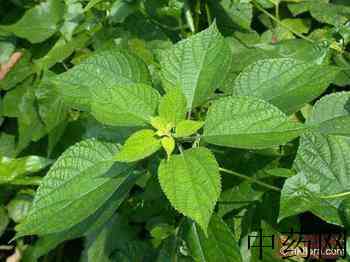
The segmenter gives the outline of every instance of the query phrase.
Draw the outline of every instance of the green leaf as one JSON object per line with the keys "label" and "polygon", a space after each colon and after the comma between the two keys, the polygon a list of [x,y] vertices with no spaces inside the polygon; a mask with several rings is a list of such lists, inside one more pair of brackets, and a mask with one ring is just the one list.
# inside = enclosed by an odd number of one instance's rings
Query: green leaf
{"label": "green leaf", "polygon": [[42,157],[36,156],[29,156],[18,158],[11,158],[3,156],[4,157],[0,157],[0,184],[5,183],[10,183],[17,178],[26,174],[33,173],[37,172],[45,168],[53,162],[48,159]]}
{"label": "green leaf", "polygon": [[143,84],[125,84],[123,85],[113,86],[109,88],[105,87],[95,91],[93,91],[91,107],[91,113],[98,121],[104,124],[118,126],[144,126],[145,124],[150,122],[151,117],[155,115],[158,105],[159,97],[160,97],[158,92],[150,86]]}
{"label": "green leaf", "polygon": [[15,50],[15,46],[13,42],[14,41],[6,40],[2,40],[0,37],[0,65],[6,63],[10,58],[12,54]]}
{"label": "green leaf", "polygon": [[[341,202],[341,195],[349,191],[350,182],[348,176],[350,169],[350,138],[345,136],[329,135],[322,134],[316,130],[309,131],[301,136],[300,143],[294,165],[299,174],[288,179],[282,191],[280,219],[287,216],[306,211],[310,211],[324,220],[330,223],[341,225],[342,223],[337,210]],[[306,124],[311,125],[321,124],[325,121],[348,113],[348,105],[350,97],[350,92],[341,92],[326,96],[316,103],[309,119],[307,119]],[[291,203],[300,203],[300,197],[304,200],[299,209],[295,208],[290,208]],[[297,187],[300,188],[299,192],[291,195],[290,191]],[[306,192],[299,184],[305,184]]]}
{"label": "green leaf", "polygon": [[189,247],[190,253],[195,262],[211,262],[218,261],[229,262],[234,261],[241,262],[242,260],[238,244],[233,234],[228,226],[222,219],[215,215],[213,215],[210,221],[208,228],[208,235],[207,237],[199,227],[193,222],[188,222],[183,226],[182,231],[187,244]]}
{"label": "green leaf", "polygon": [[63,37],[69,41],[73,40],[72,39],[73,34],[76,28],[83,22],[84,18],[84,11],[83,6],[80,0],[65,0],[66,6],[66,8],[64,16],[64,21],[60,29],[61,34],[62,33]]}
{"label": "green leaf", "polygon": [[172,88],[161,98],[159,106],[159,116],[165,120],[166,121],[175,125],[180,121],[184,119],[185,119],[187,110],[187,104],[186,106],[187,101],[180,88]]}
{"label": "green leaf", "polygon": [[92,100],[92,94],[97,94],[104,89],[108,90],[114,86],[119,85],[123,85],[137,83],[151,84],[150,76],[147,67],[141,59],[127,52],[115,49],[97,52],[76,66],[66,72],[54,77],[52,80],[57,86],[59,92],[62,96],[66,103],[77,107],[85,109],[89,108]]}
{"label": "green leaf", "polygon": [[261,199],[265,191],[259,191],[255,189],[250,182],[243,182],[238,185],[231,188],[225,190],[221,193],[220,198],[218,202],[218,216],[222,217],[230,212],[234,210],[238,210],[250,205],[257,201],[261,200]]}
{"label": "green leaf", "polygon": [[47,132],[52,132],[55,128],[56,132],[58,127],[62,122],[63,124],[68,117],[68,110],[69,110],[68,106],[64,103],[51,82],[46,81],[51,72],[47,71],[42,80],[38,85],[35,91],[35,96],[36,100],[35,103],[37,106],[40,119],[44,124]]}
{"label": "green leaf", "polygon": [[350,7],[348,6],[342,5],[338,5],[327,3],[317,2],[313,2],[315,3],[310,3],[309,9],[312,16],[318,21],[336,26],[340,26],[346,23],[350,18]]}
{"label": "green leaf", "polygon": [[13,33],[17,36],[26,39],[32,43],[37,43],[42,42],[52,36],[58,29],[58,25],[61,20],[63,16],[64,10],[64,2],[61,0],[48,0],[28,10],[20,20],[14,24],[6,26],[0,26],[2,30]]}
{"label": "green leaf", "polygon": [[222,83],[231,58],[231,51],[225,40],[220,34],[215,24],[213,24],[207,29],[193,36],[179,42],[170,49],[162,53],[161,61],[162,79],[167,90],[180,87],[186,97],[188,110],[200,105],[207,100]]}
{"label": "green leaf", "polygon": [[38,69],[39,70],[48,69],[55,65],[56,63],[61,62],[68,57],[77,49],[82,48],[86,45],[88,40],[89,40],[89,36],[86,34],[80,34],[75,37],[69,41],[68,41],[62,37],[58,39],[56,43],[55,44],[45,56],[35,61],[35,65]]}
{"label": "green leaf", "polygon": [[97,211],[113,194],[120,185],[128,178],[130,171],[130,167],[120,164],[113,165],[114,161],[113,158],[118,151],[118,147],[110,143],[101,142],[92,139],[83,141],[71,147],[61,155],[43,179],[36,193],[31,210],[23,222],[16,227],[18,233],[16,237],[32,234],[41,235],[56,233],[67,229],[81,222]]}
{"label": "green leaf", "polygon": [[221,191],[221,186],[219,168],[215,158],[209,150],[205,148],[193,148],[185,151],[179,155],[172,155],[168,161],[163,160],[160,165],[158,171],[159,181],[162,189],[174,208],[186,216],[191,218],[197,222],[206,234],[210,218]]}
{"label": "green leaf", "polygon": [[18,223],[24,219],[28,213],[30,209],[32,202],[32,197],[26,194],[19,194],[8,203],[6,207],[7,208],[9,217],[15,222]]}
{"label": "green leaf", "polygon": [[284,144],[297,137],[304,132],[305,127],[301,124],[289,121],[285,115],[276,107],[260,99],[251,97],[228,97],[217,100],[213,103],[209,110],[205,124],[203,138],[209,143],[217,145],[232,147],[253,149],[266,148]]}
{"label": "green leaf", "polygon": [[210,13],[215,19],[217,23],[220,30],[226,35],[231,34],[237,30],[244,31],[251,31],[251,24],[253,17],[253,8],[252,4],[247,1],[235,1],[225,0],[223,1],[208,1],[208,5],[210,8]]}
{"label": "green leaf", "polygon": [[303,173],[299,173],[292,177],[291,177],[286,180],[281,193],[280,206],[280,211],[278,221],[280,221],[285,218],[305,212],[310,211],[314,214],[321,218],[329,223],[341,225],[342,224],[337,207],[329,201],[320,198],[323,192],[321,187],[316,180],[310,180],[309,176]]}
{"label": "green leaf", "polygon": [[139,131],[138,131],[131,135],[126,141],[120,152],[116,155],[115,160],[122,162],[132,162],[140,160],[145,158],[151,155],[157,151],[161,148],[161,143],[159,139],[155,137],[155,131],[148,129],[144,129]]}
{"label": "green leaf", "polygon": [[184,137],[189,136],[197,132],[204,124],[204,122],[202,121],[187,120],[183,120],[177,124],[175,131],[175,136],[178,137]]}
{"label": "green leaf", "polygon": [[78,224],[64,231],[57,233],[50,234],[39,238],[37,242],[33,245],[29,246],[26,250],[24,254],[24,261],[28,261],[33,262],[37,261],[40,257],[46,254],[53,249],[59,244],[64,241],[73,239],[78,238],[84,236],[88,236],[93,233],[94,233],[107,223],[112,217],[123,201],[125,200],[129,193],[130,189],[134,186],[135,182],[140,176],[140,174],[134,172],[132,176],[128,176],[126,180],[120,184],[116,190],[110,198],[94,213],[84,220]]}
{"label": "green leaf", "polygon": [[325,96],[318,101],[314,106],[313,111],[316,112],[313,116],[308,123],[313,128],[317,131],[322,133],[326,135],[350,135],[350,92],[340,92]]}
{"label": "green leaf", "polygon": [[323,93],[340,70],[336,67],[321,65],[284,58],[282,59],[272,59],[260,60],[244,69],[235,82],[233,93],[237,95],[252,96],[261,98],[271,103],[287,113],[292,113],[297,111],[305,104],[313,100]]}
{"label": "green leaf", "polygon": [[4,79],[0,81],[0,89],[7,90],[8,90],[16,86],[16,85],[24,80],[30,76],[34,71],[33,66],[30,60],[31,60],[31,54],[27,51],[23,51],[22,57],[20,59],[11,69],[6,75]]}
{"label": "green leaf", "polygon": [[161,139],[161,144],[162,146],[165,150],[167,154],[168,159],[174,150],[175,148],[175,141],[172,137],[168,137],[166,136],[162,138]]}

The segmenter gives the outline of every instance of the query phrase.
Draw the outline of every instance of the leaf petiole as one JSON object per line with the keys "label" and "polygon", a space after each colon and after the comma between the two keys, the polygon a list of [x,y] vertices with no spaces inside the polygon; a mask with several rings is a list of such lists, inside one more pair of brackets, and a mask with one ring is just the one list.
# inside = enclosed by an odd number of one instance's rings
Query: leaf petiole
{"label": "leaf petiole", "polygon": [[279,192],[281,191],[281,189],[277,187],[271,185],[263,182],[257,179],[241,174],[234,171],[219,167],[219,171],[223,172],[228,173],[251,182],[254,183],[258,184],[266,188]]}

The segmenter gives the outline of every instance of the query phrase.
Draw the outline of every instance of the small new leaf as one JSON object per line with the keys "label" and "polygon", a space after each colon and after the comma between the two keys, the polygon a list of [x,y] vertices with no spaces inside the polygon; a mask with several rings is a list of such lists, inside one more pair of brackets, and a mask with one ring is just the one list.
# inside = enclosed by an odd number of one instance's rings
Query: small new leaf
{"label": "small new leaf", "polygon": [[175,136],[178,137],[184,137],[189,136],[197,132],[204,124],[204,122],[202,121],[186,120],[182,120],[184,121],[179,122],[177,126],[176,127]]}
{"label": "small new leaf", "polygon": [[175,140],[171,137],[166,136],[161,139],[161,143],[167,154],[168,160],[170,157],[170,156],[174,150],[175,148]]}
{"label": "small new leaf", "polygon": [[156,133],[152,130],[148,129],[145,129],[138,131],[131,135],[126,141],[120,152],[116,155],[115,160],[121,162],[132,162],[140,160],[145,158],[151,155],[157,151],[161,148],[161,144],[160,140],[155,137]]}

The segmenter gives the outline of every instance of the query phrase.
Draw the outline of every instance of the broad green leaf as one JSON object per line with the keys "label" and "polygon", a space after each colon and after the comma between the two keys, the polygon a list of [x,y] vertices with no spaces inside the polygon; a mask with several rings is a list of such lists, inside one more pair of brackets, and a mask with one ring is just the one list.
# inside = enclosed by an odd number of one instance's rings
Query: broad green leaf
{"label": "broad green leaf", "polygon": [[193,36],[179,42],[168,50],[162,53],[161,62],[162,77],[164,85],[167,90],[180,87],[186,97],[188,110],[200,105],[207,100],[222,83],[231,58],[230,48],[225,40],[220,34],[215,24],[213,24],[207,29]]}
{"label": "broad green leaf", "polygon": [[179,155],[172,155],[169,160],[163,160],[160,165],[158,171],[159,181],[162,189],[169,200],[173,207],[181,213],[197,222],[206,235],[210,218],[221,191],[221,186],[219,168],[215,158],[209,150],[205,148],[193,148],[185,151]]}
{"label": "broad green leaf", "polygon": [[32,43],[37,43],[42,42],[47,39],[55,33],[58,29],[59,23],[63,17],[64,9],[64,0],[48,0],[26,11],[24,15],[19,21],[14,24],[6,26],[0,26],[0,29],[9,32],[13,33],[17,36],[26,39]]}
{"label": "broad green leaf", "polygon": [[313,116],[308,123],[311,126],[317,131],[327,135],[329,134],[334,135],[350,135],[350,92],[341,92],[335,93],[325,96],[318,101],[314,106],[313,111],[318,113],[314,113]]}
{"label": "broad green leaf", "polygon": [[[280,218],[284,217],[308,210],[328,222],[340,225],[342,224],[337,211],[341,202],[341,195],[348,192],[350,183],[349,177],[350,169],[350,153],[350,138],[345,136],[329,135],[322,134],[316,130],[311,130],[301,136],[300,143],[294,165],[299,174],[288,179],[284,189],[286,193],[282,194]],[[330,119],[338,117],[348,113],[348,103],[350,96],[350,92],[341,92],[326,96],[316,103],[309,119],[307,119],[306,124],[311,125],[321,124]],[[303,203],[303,210],[297,209],[290,209],[290,202],[299,203],[297,197],[305,200]],[[300,187],[299,193],[292,195],[289,194],[293,187]],[[307,185],[308,191],[303,191],[302,187],[298,186],[298,182]],[[311,191],[310,187],[314,188]]]}
{"label": "broad green leaf", "polygon": [[111,23],[123,23],[127,17],[136,12],[139,8],[139,1],[115,1],[110,10],[109,17]]}
{"label": "broad green leaf", "polygon": [[90,139],[86,140],[74,145],[62,154],[52,167],[44,178],[36,193],[31,210],[23,222],[16,227],[18,233],[16,237],[32,234],[43,235],[64,231],[81,222],[97,211],[113,194],[120,185],[128,178],[130,171],[130,167],[122,164],[114,164],[113,157],[118,153],[118,147],[113,144]]}
{"label": "broad green leaf", "polygon": [[302,33],[300,34],[305,34],[309,32],[311,25],[311,20],[298,18],[288,18],[282,20],[281,23],[291,29],[295,32]]}
{"label": "broad green leaf", "polygon": [[251,31],[251,24],[253,17],[253,8],[252,4],[247,1],[236,1],[224,0],[222,1],[208,1],[208,5],[210,9],[210,13],[215,19],[217,23],[220,30],[226,35],[231,34],[237,30],[244,31]]}
{"label": "broad green leaf", "polygon": [[145,158],[151,155],[157,151],[161,148],[161,143],[159,139],[155,137],[155,131],[148,129],[144,129],[139,131],[138,131],[133,134],[127,139],[120,152],[116,155],[115,160],[122,162],[132,162],[140,160]]}
{"label": "broad green leaf", "polygon": [[242,258],[240,253],[238,244],[233,234],[227,224],[220,218],[213,214],[208,227],[208,237],[203,233],[202,229],[197,226],[194,222],[188,222],[183,226],[182,231],[187,244],[189,247],[190,253],[195,262],[211,262],[218,261],[229,262],[234,261],[241,262]]}
{"label": "broad green leaf", "polygon": [[209,143],[217,145],[232,147],[254,149],[271,147],[284,144],[297,137],[304,132],[305,127],[301,124],[289,121],[285,115],[276,107],[260,99],[251,97],[237,96],[239,97],[230,97],[219,99],[213,103],[209,110],[205,124],[203,138]]}
{"label": "broad green leaf", "polygon": [[69,41],[68,41],[62,37],[58,39],[56,43],[55,44],[45,56],[35,61],[35,65],[39,70],[48,69],[55,65],[56,63],[61,62],[68,57],[77,49],[82,48],[86,45],[88,40],[89,40],[89,36],[86,34],[81,34],[74,37]]}
{"label": "broad green leaf", "polygon": [[350,18],[350,6],[340,5],[336,5],[329,3],[318,2],[314,2],[309,4],[309,10],[312,16],[317,20],[323,23],[332,24],[330,25],[339,26],[345,24]]}
{"label": "broad green leaf", "polygon": [[51,250],[64,241],[90,235],[98,230],[108,222],[112,217],[121,204],[126,198],[128,195],[130,190],[134,185],[136,180],[140,177],[139,173],[134,172],[133,175],[129,176],[124,182],[123,181],[113,194],[96,212],[78,224],[64,231],[47,235],[40,237],[36,243],[32,245],[25,251],[24,256],[24,261],[28,261],[33,262],[37,261],[40,257],[46,254]]}
{"label": "broad green leaf", "polygon": [[236,95],[253,96],[261,98],[273,104],[286,113],[292,113],[298,110],[305,104],[313,100],[323,93],[340,70],[335,67],[322,65],[289,59],[272,59],[260,60],[244,69],[235,82],[233,92]]}
{"label": "broad green leaf", "polygon": [[19,152],[25,148],[32,141],[37,141],[43,137],[47,132],[38,112],[37,107],[37,102],[35,96],[35,86],[31,84],[31,79],[29,79],[21,85],[14,89],[6,93],[3,102],[3,113],[5,116],[17,118],[18,128],[19,137],[16,151]]}
{"label": "broad green leaf", "polygon": [[68,105],[64,104],[61,98],[54,87],[53,84],[48,81],[49,76],[56,75],[50,71],[47,71],[44,75],[41,81],[35,90],[35,96],[36,100],[35,103],[37,106],[39,115],[41,120],[44,124],[47,132],[58,131],[60,125],[64,124],[68,116]]}
{"label": "broad green leaf", "polygon": [[93,91],[91,107],[91,113],[98,121],[104,124],[116,126],[144,126],[145,124],[150,122],[151,117],[155,115],[158,106],[159,94],[155,89],[150,86],[143,84],[126,84],[122,85],[117,85],[110,87],[106,87]]}
{"label": "broad green leaf", "polygon": [[161,98],[159,106],[159,116],[165,120],[166,121],[175,125],[186,117],[187,107],[186,102],[187,104],[186,98],[183,94],[180,88],[172,88]]}
{"label": "broad green leaf", "polygon": [[151,84],[150,77],[147,67],[141,59],[127,52],[115,49],[97,52],[76,66],[66,72],[59,75],[53,78],[52,81],[56,84],[59,91],[65,101],[70,105],[85,109],[89,107],[92,100],[92,94],[96,94],[100,92],[104,89],[108,90],[114,86],[137,83]]}
{"label": "broad green leaf", "polygon": [[302,173],[298,173],[296,176],[291,177],[286,180],[281,193],[280,206],[279,221],[287,217],[310,211],[324,220],[330,223],[341,225],[342,223],[339,217],[339,213],[337,207],[330,201],[320,198],[323,193],[320,185],[317,180],[313,180],[309,178],[306,174]]}
{"label": "broad green leaf", "polygon": [[36,156],[29,156],[18,158],[11,158],[3,156],[4,157],[0,157],[0,184],[5,183],[10,183],[17,178],[26,174],[33,173],[37,172],[45,168],[53,162],[48,159],[42,157]]}
{"label": "broad green leaf", "polygon": [[172,137],[168,137],[166,136],[162,138],[161,139],[161,144],[165,151],[166,151],[168,157],[168,159],[174,150],[175,148],[175,141]]}
{"label": "broad green leaf", "polygon": [[19,194],[9,202],[6,207],[7,208],[9,217],[15,222],[18,223],[22,221],[25,218],[29,211],[33,200],[31,196],[27,194]]}
{"label": "broad green leaf", "polygon": [[202,121],[186,120],[182,120],[184,121],[179,122],[176,127],[175,132],[176,137],[184,137],[189,136],[197,132],[204,124],[204,122]]}

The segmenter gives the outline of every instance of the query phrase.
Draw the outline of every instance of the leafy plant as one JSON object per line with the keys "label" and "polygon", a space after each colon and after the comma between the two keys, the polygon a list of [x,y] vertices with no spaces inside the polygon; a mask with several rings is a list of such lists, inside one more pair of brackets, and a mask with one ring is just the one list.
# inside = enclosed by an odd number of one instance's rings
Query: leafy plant
{"label": "leafy plant", "polygon": [[[350,71],[348,46],[350,39],[350,4],[341,0],[208,0],[198,1],[176,0],[89,0],[13,0],[0,3],[0,61],[3,78],[0,82],[0,126],[0,243],[10,250],[15,246],[23,261],[136,261],[282,261],[275,251],[265,250],[262,259],[256,249],[248,249],[248,237],[261,229],[268,234],[279,234],[287,228],[302,229],[306,227],[305,214],[339,228],[349,229],[350,123]],[[20,59],[12,57],[14,50],[20,53]]]}

